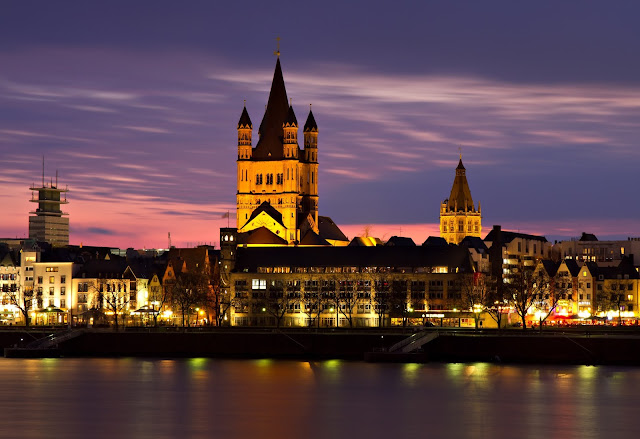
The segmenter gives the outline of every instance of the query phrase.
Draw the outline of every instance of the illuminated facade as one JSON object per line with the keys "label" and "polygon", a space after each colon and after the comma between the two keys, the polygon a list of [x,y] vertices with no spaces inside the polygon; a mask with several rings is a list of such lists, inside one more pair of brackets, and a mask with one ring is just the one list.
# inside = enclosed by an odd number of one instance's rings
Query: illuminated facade
{"label": "illuminated facade", "polygon": [[251,146],[253,125],[245,106],[243,110],[238,125],[237,194],[237,226],[240,233],[250,232],[257,229],[264,228],[289,244],[300,242],[308,231],[319,234],[318,219],[318,129],[313,115],[310,110],[303,130],[304,148],[298,144],[298,124],[293,108],[288,100],[279,59],[278,57],[266,110],[258,131],[259,138],[255,147]]}
{"label": "illuminated facade", "polygon": [[449,244],[458,244],[467,236],[480,237],[482,232],[481,221],[481,208],[479,202],[476,210],[472,199],[466,176],[466,171],[463,165],[461,158],[456,169],[456,174],[449,198],[445,200],[441,203],[440,214],[440,236],[444,238]]}

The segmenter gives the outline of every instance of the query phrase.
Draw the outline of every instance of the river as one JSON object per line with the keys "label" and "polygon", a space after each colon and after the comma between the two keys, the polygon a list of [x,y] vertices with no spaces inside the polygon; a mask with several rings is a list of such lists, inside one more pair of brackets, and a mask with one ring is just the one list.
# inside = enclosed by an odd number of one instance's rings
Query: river
{"label": "river", "polygon": [[374,364],[333,360],[313,362],[262,360],[172,359],[64,359],[0,359],[0,437],[7,438],[415,438],[618,438],[637,437],[639,429],[640,369],[619,367],[565,366],[519,366],[486,364]]}

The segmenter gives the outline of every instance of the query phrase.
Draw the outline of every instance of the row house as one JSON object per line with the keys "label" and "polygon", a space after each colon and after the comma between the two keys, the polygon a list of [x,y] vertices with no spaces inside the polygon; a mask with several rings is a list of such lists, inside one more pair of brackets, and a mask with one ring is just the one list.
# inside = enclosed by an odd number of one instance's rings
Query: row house
{"label": "row house", "polygon": [[640,275],[634,266],[632,257],[622,258],[618,266],[600,265],[595,262],[589,262],[585,261],[579,264],[574,259],[567,259],[557,262],[550,260],[540,260],[533,273],[544,286],[539,291],[540,299],[535,305],[531,312],[547,313],[550,309],[554,307],[548,319],[553,320],[572,318],[589,319],[596,317],[611,319],[616,318],[638,318],[638,292]]}

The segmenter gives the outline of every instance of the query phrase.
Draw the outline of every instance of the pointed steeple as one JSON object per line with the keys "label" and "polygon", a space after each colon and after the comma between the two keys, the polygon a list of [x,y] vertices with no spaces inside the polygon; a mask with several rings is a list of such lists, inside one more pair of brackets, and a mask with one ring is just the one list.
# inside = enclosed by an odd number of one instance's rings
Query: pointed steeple
{"label": "pointed steeple", "polygon": [[243,109],[241,116],[238,123],[238,129],[243,128],[248,128],[252,129],[252,123],[247,111],[246,106]]}
{"label": "pointed steeple", "polygon": [[295,113],[291,105],[289,108],[285,122],[285,126],[298,126],[297,117],[296,119]]}
{"label": "pointed steeple", "polygon": [[304,126],[304,132],[313,131],[317,131],[318,129],[315,119],[311,110],[311,108]]}
{"label": "pointed steeple", "polygon": [[259,135],[260,137],[253,154],[255,158],[265,158],[278,159],[282,158],[283,151],[282,147],[283,141],[283,125],[286,121],[289,110],[288,100],[281,67],[280,58],[278,57],[276,64],[269,97],[265,113],[259,128]]}
{"label": "pointed steeple", "polygon": [[460,157],[459,163],[456,169],[456,174],[448,201],[448,209],[454,211],[474,211],[474,206],[470,191],[466,177],[466,171]]}

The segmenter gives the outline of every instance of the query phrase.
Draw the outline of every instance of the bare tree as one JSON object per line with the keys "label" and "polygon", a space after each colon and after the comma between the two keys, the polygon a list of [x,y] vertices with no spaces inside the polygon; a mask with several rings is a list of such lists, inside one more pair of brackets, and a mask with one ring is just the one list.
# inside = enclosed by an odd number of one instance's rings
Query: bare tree
{"label": "bare tree", "polygon": [[618,324],[622,325],[622,315],[621,313],[626,303],[625,298],[624,284],[620,284],[620,289],[618,289],[619,285],[615,283],[612,283],[608,285],[604,285],[602,290],[598,290],[597,297],[597,311],[606,313],[612,310],[618,314]]}
{"label": "bare tree", "polygon": [[30,321],[29,313],[33,305],[34,291],[33,287],[26,287],[22,290],[19,284],[13,284],[9,285],[6,285],[6,290],[1,291],[7,296],[10,303],[19,309],[25,321],[25,327],[29,327]]}
{"label": "bare tree", "polygon": [[389,293],[387,296],[387,307],[390,317],[397,317],[401,318],[402,326],[406,328],[410,314],[410,308],[411,304],[408,292],[408,282],[405,280],[392,280],[390,283],[390,288]]}
{"label": "bare tree", "polygon": [[116,332],[119,327],[118,315],[123,314],[123,320],[124,318],[124,314],[127,309],[130,298],[130,294],[127,290],[127,286],[130,282],[126,279],[110,279],[98,283],[94,288],[98,287],[97,300],[108,312],[112,312],[114,316],[114,325]]}
{"label": "bare tree", "polygon": [[560,299],[566,295],[566,287],[561,287],[559,283],[556,283],[554,291],[551,291],[551,285],[548,279],[541,273],[533,276],[535,277],[534,282],[538,282],[534,286],[536,289],[534,300],[534,308],[538,313],[538,318],[539,330],[542,331],[544,324],[550,315],[554,312],[558,305]]}
{"label": "bare tree", "polygon": [[544,278],[532,270],[521,266],[513,269],[512,273],[507,278],[508,282],[505,285],[509,301],[521,319],[523,330],[526,330],[526,316],[543,290]]}
{"label": "bare tree", "polygon": [[184,272],[178,273],[177,279],[173,289],[172,300],[175,306],[180,310],[182,319],[182,327],[190,326],[190,316],[194,307],[205,304],[210,290],[210,277],[206,271],[202,269],[195,269]]}
{"label": "bare tree", "polygon": [[463,274],[459,279],[459,288],[461,297],[460,302],[462,309],[467,309],[472,312],[474,317],[475,329],[479,329],[479,325],[481,313],[488,313],[491,315],[490,311],[495,305],[492,301],[490,290],[485,276],[480,273],[474,273],[470,274]]}
{"label": "bare tree", "polygon": [[359,300],[355,288],[355,282],[351,280],[338,280],[336,286],[338,287],[337,296],[337,307],[340,314],[344,316],[351,328],[353,327],[353,315],[356,311]]}

